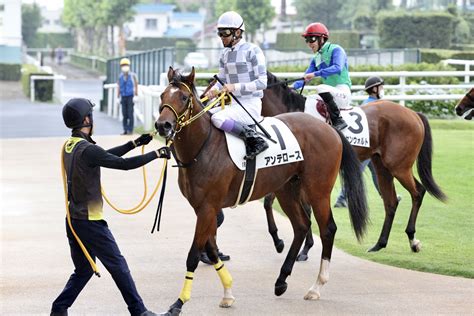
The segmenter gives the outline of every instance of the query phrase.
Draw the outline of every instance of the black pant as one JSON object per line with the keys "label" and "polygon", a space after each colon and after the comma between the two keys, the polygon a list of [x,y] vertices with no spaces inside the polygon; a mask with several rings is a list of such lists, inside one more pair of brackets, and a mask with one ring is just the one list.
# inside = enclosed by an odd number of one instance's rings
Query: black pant
{"label": "black pant", "polygon": [[[131,315],[139,315],[147,310],[142,300],[137,291],[129,269],[125,259],[121,254],[112,234],[107,225],[106,221],[102,220],[97,221],[77,220],[72,219],[72,224],[74,229],[91,256],[95,260],[96,256],[101,261],[111,275],[122,295],[127,305]],[[71,252],[71,257],[75,267],[74,273],[70,277],[65,287],[61,293],[53,303],[52,308],[52,312],[59,312],[66,311],[73,303],[94,273],[91,267],[70,229],[66,220],[66,230]]]}
{"label": "black pant", "polygon": [[133,132],[134,124],[134,109],[133,96],[122,96],[121,99],[122,110],[123,120],[123,128],[124,132],[128,133],[132,133]]}

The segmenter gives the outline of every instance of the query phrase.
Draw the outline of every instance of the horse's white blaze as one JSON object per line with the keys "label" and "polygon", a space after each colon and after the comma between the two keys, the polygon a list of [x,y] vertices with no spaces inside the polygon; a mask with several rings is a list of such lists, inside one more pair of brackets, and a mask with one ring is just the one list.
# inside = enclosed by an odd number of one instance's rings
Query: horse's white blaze
{"label": "horse's white blaze", "polygon": [[321,262],[320,266],[320,270],[317,278],[316,281],[308,291],[304,298],[306,300],[316,300],[320,298],[320,290],[323,285],[328,282],[329,278],[329,260],[325,259],[322,259]]}

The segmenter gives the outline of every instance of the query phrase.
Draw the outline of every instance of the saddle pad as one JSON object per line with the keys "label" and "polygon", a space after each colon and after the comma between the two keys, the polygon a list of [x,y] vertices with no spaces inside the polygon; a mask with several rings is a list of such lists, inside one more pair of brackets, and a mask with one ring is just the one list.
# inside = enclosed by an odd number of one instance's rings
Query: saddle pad
{"label": "saddle pad", "polygon": [[[343,118],[349,126],[342,131],[342,132],[351,145],[355,146],[366,147],[370,147],[370,138],[367,118],[364,111],[358,107],[352,107],[347,109],[341,109],[340,112]],[[317,110],[317,103],[322,101],[319,96],[315,97],[307,97],[305,105],[305,112],[315,117],[320,120],[325,121],[325,120]]]}
{"label": "saddle pad", "polygon": [[[260,123],[271,136],[271,138],[278,142],[276,144],[262,136],[269,143],[269,148],[256,156],[256,168],[260,169],[300,161],[304,160],[300,147],[297,140],[285,123],[273,117],[267,117]],[[225,133],[227,142],[227,146],[229,154],[235,165],[241,170],[246,170],[246,161],[244,158],[246,151],[245,145],[242,139],[228,133]],[[262,135],[263,135],[260,129],[256,127],[257,132]]]}
{"label": "saddle pad", "polygon": [[354,107],[350,109],[344,109],[340,111],[343,118],[349,126],[341,131],[352,146],[356,146],[365,147],[370,147],[370,142],[368,122],[365,112],[359,107]]}

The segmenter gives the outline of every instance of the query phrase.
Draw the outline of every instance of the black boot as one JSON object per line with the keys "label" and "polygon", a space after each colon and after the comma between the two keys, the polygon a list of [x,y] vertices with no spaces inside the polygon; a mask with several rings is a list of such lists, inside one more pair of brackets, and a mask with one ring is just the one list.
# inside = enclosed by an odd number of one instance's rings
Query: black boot
{"label": "black boot", "polygon": [[257,132],[249,127],[238,122],[234,122],[234,127],[231,132],[231,133],[244,140],[246,147],[246,154],[245,159],[252,159],[256,157],[260,153],[266,150],[269,146],[267,142],[263,138],[257,134]]}
{"label": "black boot", "polygon": [[332,96],[330,92],[325,92],[319,94],[324,101],[327,105],[332,123],[334,128],[335,128],[341,131],[342,130],[348,126],[347,124],[341,116],[340,111]]}

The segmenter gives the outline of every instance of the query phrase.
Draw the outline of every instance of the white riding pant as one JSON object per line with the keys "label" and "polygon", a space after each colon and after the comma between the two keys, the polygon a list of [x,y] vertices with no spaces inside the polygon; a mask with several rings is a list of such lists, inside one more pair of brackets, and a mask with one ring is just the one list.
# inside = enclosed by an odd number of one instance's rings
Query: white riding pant
{"label": "white riding pant", "polygon": [[[336,104],[340,109],[349,108],[351,103],[351,90],[347,85],[343,84],[338,85],[335,87],[326,84],[322,84],[315,87],[318,94],[328,92],[332,95],[334,100]],[[319,99],[319,96],[313,95],[309,95],[308,97],[316,98]]]}
{"label": "white riding pant", "polygon": [[[220,128],[226,119],[231,119],[246,125],[255,124],[254,122],[241,106],[232,98],[232,102],[223,109],[220,106],[212,109],[209,111],[212,115],[211,120],[215,127]],[[257,122],[261,121],[261,115],[262,103],[260,98],[239,98],[239,100],[245,108],[252,116]]]}

